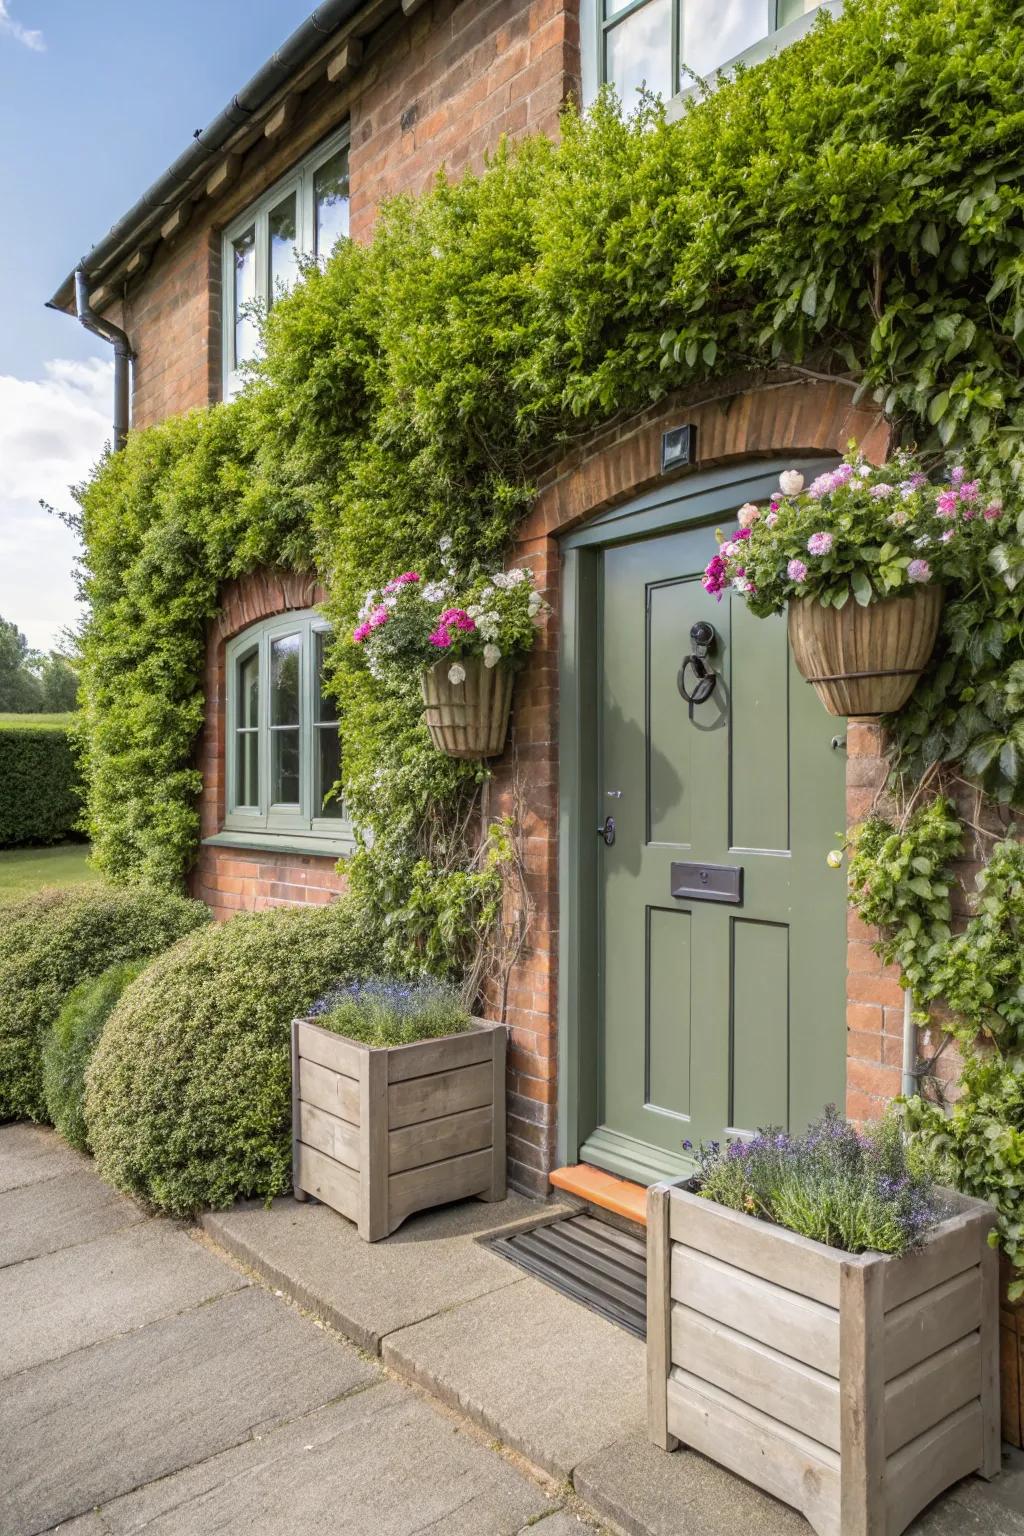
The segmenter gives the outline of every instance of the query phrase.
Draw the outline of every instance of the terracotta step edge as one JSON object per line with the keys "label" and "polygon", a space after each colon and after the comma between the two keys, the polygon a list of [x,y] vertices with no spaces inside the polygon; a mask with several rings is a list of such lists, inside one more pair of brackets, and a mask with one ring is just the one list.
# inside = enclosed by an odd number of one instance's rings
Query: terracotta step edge
{"label": "terracotta step edge", "polygon": [[588,1164],[578,1164],[553,1170],[548,1177],[554,1188],[570,1193],[596,1207],[610,1211],[628,1220],[645,1226],[647,1191],[645,1186],[617,1177]]}

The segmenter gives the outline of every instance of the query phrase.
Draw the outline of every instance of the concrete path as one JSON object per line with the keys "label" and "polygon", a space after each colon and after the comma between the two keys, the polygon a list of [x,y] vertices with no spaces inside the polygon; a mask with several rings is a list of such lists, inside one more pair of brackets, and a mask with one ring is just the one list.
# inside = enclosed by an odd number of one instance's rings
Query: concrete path
{"label": "concrete path", "polygon": [[[99,1182],[88,1159],[70,1151],[50,1132],[26,1125],[0,1126],[0,1534],[25,1536],[56,1530],[76,1536],[299,1536],[514,1536],[528,1529],[540,1536],[592,1536],[598,1525],[580,1519],[575,1501],[385,1369],[381,1363],[242,1271],[196,1230],[152,1217]],[[476,1296],[484,1289],[469,1266],[451,1287],[459,1296]],[[435,1299],[444,1304],[441,1260],[434,1275]]]}

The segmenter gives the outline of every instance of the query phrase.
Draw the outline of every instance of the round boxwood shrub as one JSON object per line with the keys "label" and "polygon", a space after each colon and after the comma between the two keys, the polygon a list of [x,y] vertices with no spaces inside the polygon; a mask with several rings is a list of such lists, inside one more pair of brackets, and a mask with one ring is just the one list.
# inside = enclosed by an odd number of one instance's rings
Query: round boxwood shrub
{"label": "round boxwood shrub", "polygon": [[148,887],[118,888],[96,885],[77,888],[47,890],[4,908],[0,928],[0,1120],[23,1117],[46,1120],[41,1067],[42,1040],[72,989],[82,980],[97,976],[113,964],[155,955],[210,918],[204,904]]}
{"label": "round boxwood shrub", "polygon": [[89,1140],[102,1176],[169,1214],[190,1215],[204,1207],[223,1208],[242,1196],[274,1197],[289,1187],[291,1178],[290,1022],[333,984],[360,973],[375,947],[365,920],[347,900],[332,906],[237,915],[228,923],[200,931],[151,964],[123,996],[108,1021],[86,1075],[86,1119]]}
{"label": "round boxwood shrub", "polygon": [[45,1105],[50,1121],[68,1143],[82,1150],[89,1150],[84,1114],[85,1072],[107,1020],[125,988],[137,977],[148,962],[137,960],[118,963],[94,978],[87,978],[72,990],[42,1044],[42,1076]]}

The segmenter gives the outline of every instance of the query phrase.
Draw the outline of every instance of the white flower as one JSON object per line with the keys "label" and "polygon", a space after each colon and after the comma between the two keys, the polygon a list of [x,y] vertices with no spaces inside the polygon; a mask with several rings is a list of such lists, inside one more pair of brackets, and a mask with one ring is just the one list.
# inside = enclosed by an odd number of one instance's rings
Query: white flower
{"label": "white flower", "polygon": [[472,605],[466,608],[466,612],[469,617],[475,620],[479,618],[483,611],[479,605]]}
{"label": "white flower", "polygon": [[495,640],[500,628],[500,619],[498,615],[491,613],[482,613],[476,621],[478,630],[485,641]]}
{"label": "white flower", "polygon": [[794,496],[800,493],[804,486],[804,477],[800,472],[793,470],[788,470],[781,473],[779,482],[782,493],[787,496]]}
{"label": "white flower", "polygon": [[383,599],[382,607],[383,606],[389,609],[394,609],[397,605],[397,594],[391,594]]}
{"label": "white flower", "polygon": [[441,601],[448,593],[448,584],[442,580],[437,582],[429,583],[422,587],[421,594],[426,601],[434,603]]}
{"label": "white flower", "polygon": [[486,605],[488,599],[494,596],[494,588],[492,584],[491,586],[485,587],[480,595],[480,599],[481,605]]}
{"label": "white flower", "polygon": [[490,669],[494,667],[501,658],[502,653],[499,647],[494,644],[488,644],[484,646],[483,654],[484,664],[486,668]]}
{"label": "white flower", "polygon": [[498,572],[492,575],[491,580],[494,587],[500,590],[506,590],[510,585],[507,573],[503,572]]}
{"label": "white flower", "polygon": [[543,600],[538,592],[534,591],[531,594],[528,601],[528,612],[531,617],[535,616],[539,611],[542,605]]}
{"label": "white flower", "polygon": [[439,550],[443,553],[445,553],[451,549],[453,543],[451,536],[442,536],[439,542]]}
{"label": "white flower", "polygon": [[465,669],[460,663],[455,663],[449,668],[448,675],[448,681],[454,685],[460,685],[465,681],[466,675]]}
{"label": "white flower", "polygon": [[742,506],[737,514],[740,527],[744,529],[750,528],[760,515],[758,507],[752,503],[747,503]]}
{"label": "white flower", "polygon": [[510,588],[517,586],[527,579],[528,573],[524,568],[514,568],[506,573],[506,585]]}

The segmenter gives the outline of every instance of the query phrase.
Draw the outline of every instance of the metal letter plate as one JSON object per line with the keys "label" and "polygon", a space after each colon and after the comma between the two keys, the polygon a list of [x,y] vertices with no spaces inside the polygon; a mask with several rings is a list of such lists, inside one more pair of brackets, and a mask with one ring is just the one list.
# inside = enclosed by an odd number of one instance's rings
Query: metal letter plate
{"label": "metal letter plate", "polygon": [[736,904],[742,904],[743,894],[743,867],[690,862],[672,862],[670,871],[671,897],[678,898]]}

